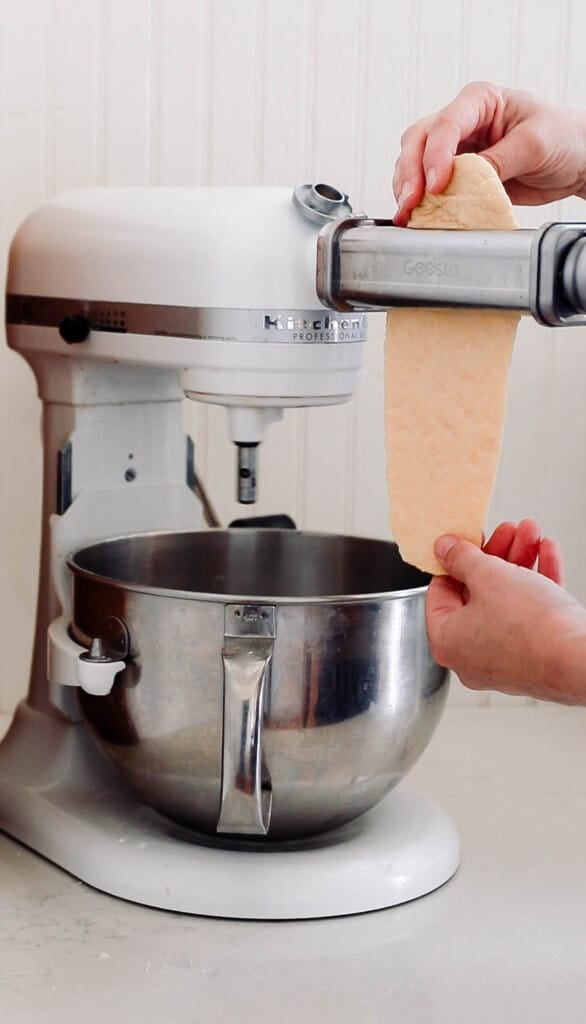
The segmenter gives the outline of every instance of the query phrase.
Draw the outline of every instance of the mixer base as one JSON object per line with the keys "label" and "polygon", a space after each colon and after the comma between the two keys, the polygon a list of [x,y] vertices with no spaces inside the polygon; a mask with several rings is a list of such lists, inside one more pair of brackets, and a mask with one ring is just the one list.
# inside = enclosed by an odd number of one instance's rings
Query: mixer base
{"label": "mixer base", "polygon": [[227,847],[179,828],[134,800],[96,748],[81,723],[73,724],[21,705],[6,739],[0,746],[0,828],[86,883],[111,895],[157,908],[213,917],[274,920],[342,916],[389,907],[417,898],[439,887],[453,875],[459,863],[459,840],[450,816],[430,799],[403,784],[363,817],[323,836],[266,850]]}

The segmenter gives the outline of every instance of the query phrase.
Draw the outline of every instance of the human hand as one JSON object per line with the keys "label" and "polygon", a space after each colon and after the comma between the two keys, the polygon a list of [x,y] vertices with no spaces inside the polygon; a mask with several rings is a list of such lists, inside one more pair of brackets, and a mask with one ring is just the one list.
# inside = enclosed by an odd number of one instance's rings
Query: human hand
{"label": "human hand", "polygon": [[543,538],[539,524],[533,519],[524,519],[518,525],[508,521],[500,524],[481,548],[485,553],[502,559],[517,566],[529,569],[537,567],[537,571],[559,585],[563,585],[564,579],[563,557],[559,543],[549,538]]}
{"label": "human hand", "polygon": [[[439,663],[454,670],[464,684],[474,689],[496,689],[503,692],[572,704],[586,704],[586,611],[561,587],[562,563],[559,547],[555,542],[541,537],[538,525],[529,519],[516,526],[509,523],[502,524],[481,550],[469,542],[452,537],[441,537],[436,544],[435,553],[450,575],[435,577],[429,587],[426,606],[428,634],[433,655]],[[530,571],[537,562],[537,572]]]}
{"label": "human hand", "polygon": [[406,130],[401,140],[402,148],[394,170],[393,189],[399,207],[393,222],[401,227],[407,223],[410,213],[420,202],[426,188],[430,193],[439,194],[445,189],[451,177],[454,156],[463,152],[478,152],[493,165],[513,203],[521,205],[542,204],[573,194],[586,198],[586,112],[553,106],[530,93],[503,88],[484,82],[475,82],[468,85],[443,109],[420,120]]}

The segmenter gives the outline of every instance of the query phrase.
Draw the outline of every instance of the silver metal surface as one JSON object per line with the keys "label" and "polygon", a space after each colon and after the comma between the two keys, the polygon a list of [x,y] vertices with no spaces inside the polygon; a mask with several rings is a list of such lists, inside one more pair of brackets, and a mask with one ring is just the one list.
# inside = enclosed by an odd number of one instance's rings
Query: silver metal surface
{"label": "silver metal surface", "polygon": [[586,260],[583,255],[586,239],[586,225],[579,223],[553,223],[545,226],[537,233],[534,249],[534,257],[537,268],[534,306],[531,310],[540,322],[549,326],[570,325],[584,325],[586,321]]}
{"label": "silver metal surface", "polygon": [[488,231],[407,229],[393,227],[392,222],[351,218],[325,227],[318,238],[316,290],[324,305],[343,311],[386,308],[397,306],[444,306],[507,309],[529,312],[539,321],[554,326],[586,323],[586,259],[581,256],[586,224],[548,224],[536,230]]}
{"label": "silver metal surface", "polygon": [[[243,761],[258,798],[259,769],[262,814],[256,802],[257,821],[266,819],[269,790],[272,801],[268,839],[295,838],[328,830],[365,812],[398,783],[428,743],[443,709],[449,674],[432,661],[426,637],[424,604],[428,577],[403,563],[394,544],[374,540],[283,530],[208,530],[199,532],[143,535],[102,542],[77,553],[69,562],[73,575],[73,634],[82,645],[103,634],[103,618],[115,614],[127,624],[133,656],[106,698],[80,694],[82,711],[97,740],[141,800],[188,827],[215,835],[221,814],[223,778],[233,786],[235,760]],[[238,635],[232,648],[226,606],[274,607],[274,638],[258,635],[260,619],[255,619],[248,666],[254,679],[243,686],[240,668],[245,639]],[[238,715],[243,725],[245,706],[263,713],[238,754],[225,755],[225,740],[233,739]],[[226,737],[224,727],[226,652],[230,663],[228,687],[232,708]]]}
{"label": "silver metal surface", "polygon": [[97,662],[101,663],[106,662],[110,662],[114,660],[110,654],[106,652],[102,640],[99,638],[94,638],[91,642],[90,649],[79,656],[81,660],[92,663]]}
{"label": "silver metal surface", "polygon": [[299,185],[293,191],[293,201],[304,217],[312,222],[322,225],[336,219],[348,217],[352,214],[352,208],[347,195],[335,187],[325,183]]}
{"label": "silver metal surface", "polygon": [[446,304],[529,310],[530,278],[530,257],[534,231],[464,231],[416,230],[393,227],[391,222],[355,221],[345,230],[343,222],[322,230],[318,243],[318,293],[325,303],[344,310],[362,306],[429,305]]}
{"label": "silver metal surface", "polygon": [[151,335],[219,341],[291,344],[324,343],[328,344],[361,342],[366,339],[366,317],[359,313],[344,317],[326,314],[323,309],[223,309],[145,304],[128,302],[108,303],[103,301],[9,294],[6,298],[6,323],[59,328],[65,318],[83,315],[90,323],[92,331],[146,336]]}
{"label": "silver metal surface", "polygon": [[269,829],[272,800],[270,782],[265,769],[263,782],[262,747],[262,729],[264,710],[264,696],[273,653],[275,633],[275,607],[263,605],[227,605],[225,611],[225,637],[222,655],[224,670],[223,754],[220,816],[215,830],[219,833],[250,835],[266,835]]}
{"label": "silver metal surface", "polygon": [[237,501],[242,504],[254,504],[257,499],[257,454],[258,444],[250,444],[236,443],[237,455]]}
{"label": "silver metal surface", "polygon": [[563,270],[564,285],[567,293],[574,305],[586,309],[586,239],[581,239],[579,244],[573,246],[565,262]]}

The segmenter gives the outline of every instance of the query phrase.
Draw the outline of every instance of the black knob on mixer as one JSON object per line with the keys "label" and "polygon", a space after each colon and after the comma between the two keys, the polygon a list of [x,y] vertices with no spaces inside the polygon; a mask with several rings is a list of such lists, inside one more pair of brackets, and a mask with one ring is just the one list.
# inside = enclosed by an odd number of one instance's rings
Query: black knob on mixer
{"label": "black knob on mixer", "polygon": [[60,335],[65,342],[69,344],[75,344],[83,342],[88,338],[91,330],[91,323],[85,316],[78,314],[74,314],[65,317],[59,325],[59,331]]}

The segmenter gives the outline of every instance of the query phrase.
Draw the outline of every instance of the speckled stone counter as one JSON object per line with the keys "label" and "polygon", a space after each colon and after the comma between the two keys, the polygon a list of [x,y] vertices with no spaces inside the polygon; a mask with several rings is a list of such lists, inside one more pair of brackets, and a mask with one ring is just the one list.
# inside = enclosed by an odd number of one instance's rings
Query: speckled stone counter
{"label": "speckled stone counter", "polygon": [[455,877],[439,891],[399,908],[349,918],[287,923],[234,922],[190,917],[134,906],[94,891],[0,834],[0,1018],[8,1024],[68,1024],[79,1019],[85,1024],[242,1022],[400,1024],[495,1024],[499,1022],[583,1022],[586,1016],[586,711],[572,709],[499,705],[493,708],[449,708],[430,749],[410,777],[442,802],[456,820],[462,837],[463,862]]}

